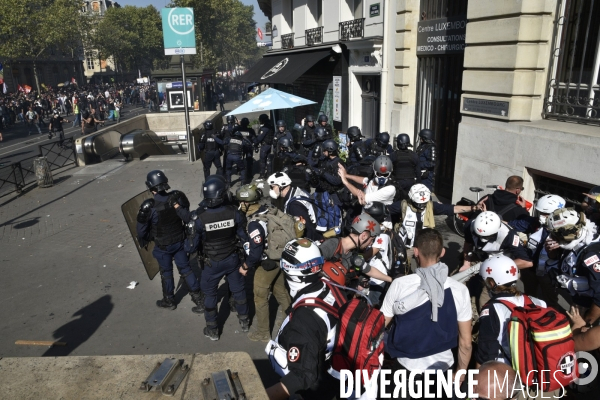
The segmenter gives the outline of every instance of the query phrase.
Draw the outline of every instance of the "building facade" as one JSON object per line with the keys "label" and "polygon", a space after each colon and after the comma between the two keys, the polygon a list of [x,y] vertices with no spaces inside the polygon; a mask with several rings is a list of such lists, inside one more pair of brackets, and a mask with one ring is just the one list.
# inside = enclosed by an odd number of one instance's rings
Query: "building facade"
{"label": "building facade", "polygon": [[[97,50],[93,49],[84,49],[84,73],[86,82],[94,82],[104,80],[106,83],[111,77],[114,78],[115,72],[114,64],[112,59],[101,59]],[[120,5],[116,2],[108,0],[86,0],[83,2],[82,11],[83,13],[92,14],[103,16],[109,8],[116,7],[120,7]]]}
{"label": "building facade", "polygon": [[[525,196],[530,200],[549,192],[561,194],[574,204],[581,200],[581,193],[598,183],[594,173],[598,169],[600,146],[600,40],[597,22],[600,18],[600,4],[583,0],[261,0],[258,4],[273,24],[273,47],[264,58],[273,60],[249,76],[256,82],[269,81],[277,86],[277,74],[284,76],[286,55],[314,53],[317,48],[325,51],[324,56],[283,87],[302,96],[302,88],[322,88],[307,95],[310,99],[321,103],[328,98],[322,87],[332,87],[341,80],[341,119],[336,128],[342,131],[355,124],[369,137],[380,131],[388,131],[392,136],[407,132],[416,143],[419,130],[429,128],[435,132],[438,151],[436,194],[455,200],[471,195],[469,187],[504,183],[509,175],[519,175],[525,179]],[[294,112],[291,118],[298,123],[303,112]],[[331,60],[332,68],[323,60]]]}

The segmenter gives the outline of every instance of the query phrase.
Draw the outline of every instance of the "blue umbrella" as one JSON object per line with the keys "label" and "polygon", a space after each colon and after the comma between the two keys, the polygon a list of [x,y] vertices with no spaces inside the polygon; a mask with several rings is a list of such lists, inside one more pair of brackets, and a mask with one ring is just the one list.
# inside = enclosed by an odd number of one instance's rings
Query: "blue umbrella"
{"label": "blue umbrella", "polygon": [[252,113],[263,111],[280,109],[293,108],[312,104],[316,104],[316,102],[312,101],[290,94],[271,88],[253,98],[226,115],[234,115]]}

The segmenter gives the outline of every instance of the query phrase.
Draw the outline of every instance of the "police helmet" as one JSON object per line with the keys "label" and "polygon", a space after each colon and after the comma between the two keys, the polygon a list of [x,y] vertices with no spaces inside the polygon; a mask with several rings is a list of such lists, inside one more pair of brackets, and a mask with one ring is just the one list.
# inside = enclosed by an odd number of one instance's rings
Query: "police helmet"
{"label": "police helmet", "polygon": [[206,180],[207,181],[211,180],[212,179],[217,179],[222,181],[225,185],[228,191],[229,189],[229,184],[225,176],[221,174],[212,174],[214,175],[209,175]]}
{"label": "police helmet", "polygon": [[319,123],[324,122],[328,122],[328,118],[327,115],[323,114],[321,114],[320,116],[319,114],[318,121]]}
{"label": "police helmet", "polygon": [[327,139],[328,133],[326,129],[320,126],[318,126],[315,130],[315,134],[316,138],[318,141],[323,141]]}
{"label": "police helmet", "polygon": [[383,203],[378,201],[375,201],[369,204],[368,204],[363,207],[363,212],[368,214],[375,219],[378,223],[383,223],[389,215],[388,209]]}
{"label": "police helmet", "polygon": [[242,118],[240,122],[240,125],[244,127],[248,126],[250,123],[249,119],[247,118]]}
{"label": "police helmet", "polygon": [[387,132],[381,132],[376,135],[376,141],[378,146],[381,147],[386,147],[389,145],[390,137],[389,133]]}
{"label": "police helmet", "polygon": [[307,121],[305,122],[314,122],[314,116],[312,115],[307,115],[305,120]]}
{"label": "police helmet", "polygon": [[282,127],[286,128],[286,122],[283,120],[278,120],[276,124],[277,128]]}
{"label": "police helmet", "polygon": [[359,215],[360,216],[355,217],[351,225],[351,230],[353,233],[360,234],[365,231],[369,232],[371,237],[375,237],[380,235],[381,231],[380,224],[370,215],[364,212]]}
{"label": "police helmet", "polygon": [[408,147],[412,147],[411,142],[410,144],[410,139],[409,135],[405,133],[402,133],[397,136],[396,141],[397,139],[397,148],[400,149],[404,150],[408,148]]}
{"label": "police helmet", "polygon": [[235,116],[233,115],[228,115],[226,118],[227,123],[230,124],[234,124],[235,122]]}
{"label": "police helmet", "polygon": [[287,137],[283,136],[285,137],[280,138],[278,142],[278,149],[286,151],[291,152],[292,148],[292,144],[291,140]]}
{"label": "police helmet", "polygon": [[205,130],[212,130],[214,126],[212,120],[208,120],[203,123]]}
{"label": "police helmet", "polygon": [[349,140],[352,142],[356,141],[363,137],[360,129],[356,126],[353,126],[348,128],[347,133]]}
{"label": "police helmet", "polygon": [[422,141],[426,143],[433,143],[434,141],[434,133],[432,130],[428,129],[423,129],[419,132],[419,136]]}
{"label": "police helmet", "polygon": [[267,114],[261,114],[258,119],[261,124],[266,124],[269,120],[269,118]]}
{"label": "police helmet", "polygon": [[147,178],[145,183],[148,189],[158,191],[162,191],[170,189],[170,187],[168,184],[168,179],[163,171],[157,170],[152,170],[147,174]]}
{"label": "police helmet", "polygon": [[210,208],[213,208],[218,206],[224,202],[225,196],[227,191],[227,187],[225,183],[220,179],[213,178],[206,181],[203,186],[203,196],[207,206]]}
{"label": "police helmet", "polygon": [[258,203],[263,196],[262,190],[258,188],[255,183],[250,183],[252,184],[243,185],[238,188],[236,192],[236,199],[241,202],[246,202],[252,204]]}
{"label": "police helmet", "polygon": [[331,139],[327,139],[323,144],[322,149],[323,151],[327,151],[330,155],[337,155],[337,154],[339,147],[337,143],[333,140]]}

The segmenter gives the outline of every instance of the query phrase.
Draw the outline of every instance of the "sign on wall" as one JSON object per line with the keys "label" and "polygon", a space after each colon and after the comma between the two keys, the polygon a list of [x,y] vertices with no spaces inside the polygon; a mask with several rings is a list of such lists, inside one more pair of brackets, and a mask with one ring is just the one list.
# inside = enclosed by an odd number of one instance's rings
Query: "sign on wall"
{"label": "sign on wall", "polygon": [[162,20],[165,55],[173,55],[196,54],[194,15],[192,8],[164,8],[161,10]]}
{"label": "sign on wall", "polygon": [[496,115],[504,117],[508,117],[509,106],[508,102],[501,101],[497,101],[475,98],[469,98],[465,97],[463,100],[463,111],[473,112],[487,114],[492,115]]}
{"label": "sign on wall", "polygon": [[342,76],[333,76],[333,120],[340,122],[342,121],[342,114],[341,110],[342,106]]}
{"label": "sign on wall", "polygon": [[430,55],[449,54],[464,53],[465,39],[467,19],[465,15],[461,17],[445,18],[431,20],[419,21],[417,31],[417,56]]}
{"label": "sign on wall", "polygon": [[380,3],[374,3],[376,4],[371,4],[369,7],[369,17],[375,17],[380,15]]}

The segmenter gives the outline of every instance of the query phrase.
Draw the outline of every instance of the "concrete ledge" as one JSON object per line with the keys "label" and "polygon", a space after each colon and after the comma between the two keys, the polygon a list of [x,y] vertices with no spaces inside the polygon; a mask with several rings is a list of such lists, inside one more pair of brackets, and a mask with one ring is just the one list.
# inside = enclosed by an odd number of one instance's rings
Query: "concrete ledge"
{"label": "concrete ledge", "polygon": [[395,85],[394,88],[394,96],[393,98],[394,102],[405,103],[409,102],[411,99],[411,94],[414,93],[414,89],[409,86],[399,86]]}
{"label": "concrete ledge", "polygon": [[545,69],[548,65],[550,47],[548,44],[534,43],[517,43],[519,44],[507,45],[477,46],[466,46],[465,51],[464,68],[485,68],[494,69],[498,68],[515,69]]}
{"label": "concrete ledge", "polygon": [[190,370],[172,398],[177,399],[203,399],[201,386],[204,378],[209,377],[212,372],[229,369],[238,373],[248,399],[267,400],[266,392],[252,360],[246,352],[203,354],[172,354],[121,356],[54,357],[4,358],[0,361],[0,378],[2,382],[2,397],[9,399],[137,399],[149,400],[166,398],[159,392],[146,392],[139,390],[140,383],[147,378],[156,364],[169,357],[181,359],[190,366]]}
{"label": "concrete ledge", "polygon": [[405,13],[397,14],[396,19],[396,31],[414,30],[416,26],[418,21],[418,17],[417,17],[411,12],[407,12]]}
{"label": "concrete ledge", "polygon": [[545,73],[541,71],[490,71],[466,70],[463,75],[462,88],[464,92],[484,92],[492,94],[498,94],[524,96],[542,96],[545,91]]}
{"label": "concrete ledge", "polygon": [[397,2],[396,9],[398,13],[400,13],[404,11],[414,11],[418,12],[419,10],[419,0],[397,0]]}
{"label": "concrete ledge", "polygon": [[409,48],[413,49],[416,48],[416,32],[408,31],[403,32],[397,32],[395,35],[395,49],[404,49]]}
{"label": "concrete ledge", "polygon": [[[543,103],[543,99],[540,97],[530,97],[520,96],[506,97],[498,96],[463,93],[461,97],[461,113],[464,115],[469,115],[480,116],[489,119],[494,119],[506,121],[529,121],[541,118],[540,113]],[[508,116],[492,115],[469,111],[470,110],[465,111],[463,105],[465,97],[488,100],[507,102],[509,103],[509,107]]]}
{"label": "concrete ledge", "polygon": [[414,80],[416,73],[412,68],[396,68],[394,72],[394,85],[398,86],[405,85],[410,85],[411,82],[414,82]]}
{"label": "concrete ledge", "polygon": [[533,41],[551,41],[553,30],[553,18],[548,15],[522,15],[518,17],[481,21],[469,22],[466,29],[466,44],[485,43]]}
{"label": "concrete ledge", "polygon": [[395,61],[394,63],[395,67],[416,67],[418,59],[414,51],[408,50],[395,50]]}
{"label": "concrete ledge", "polygon": [[555,12],[556,6],[556,0],[505,0],[501,1],[495,0],[477,0],[468,2],[467,17],[469,20],[474,19],[497,17],[505,15],[524,14],[551,14]]}

